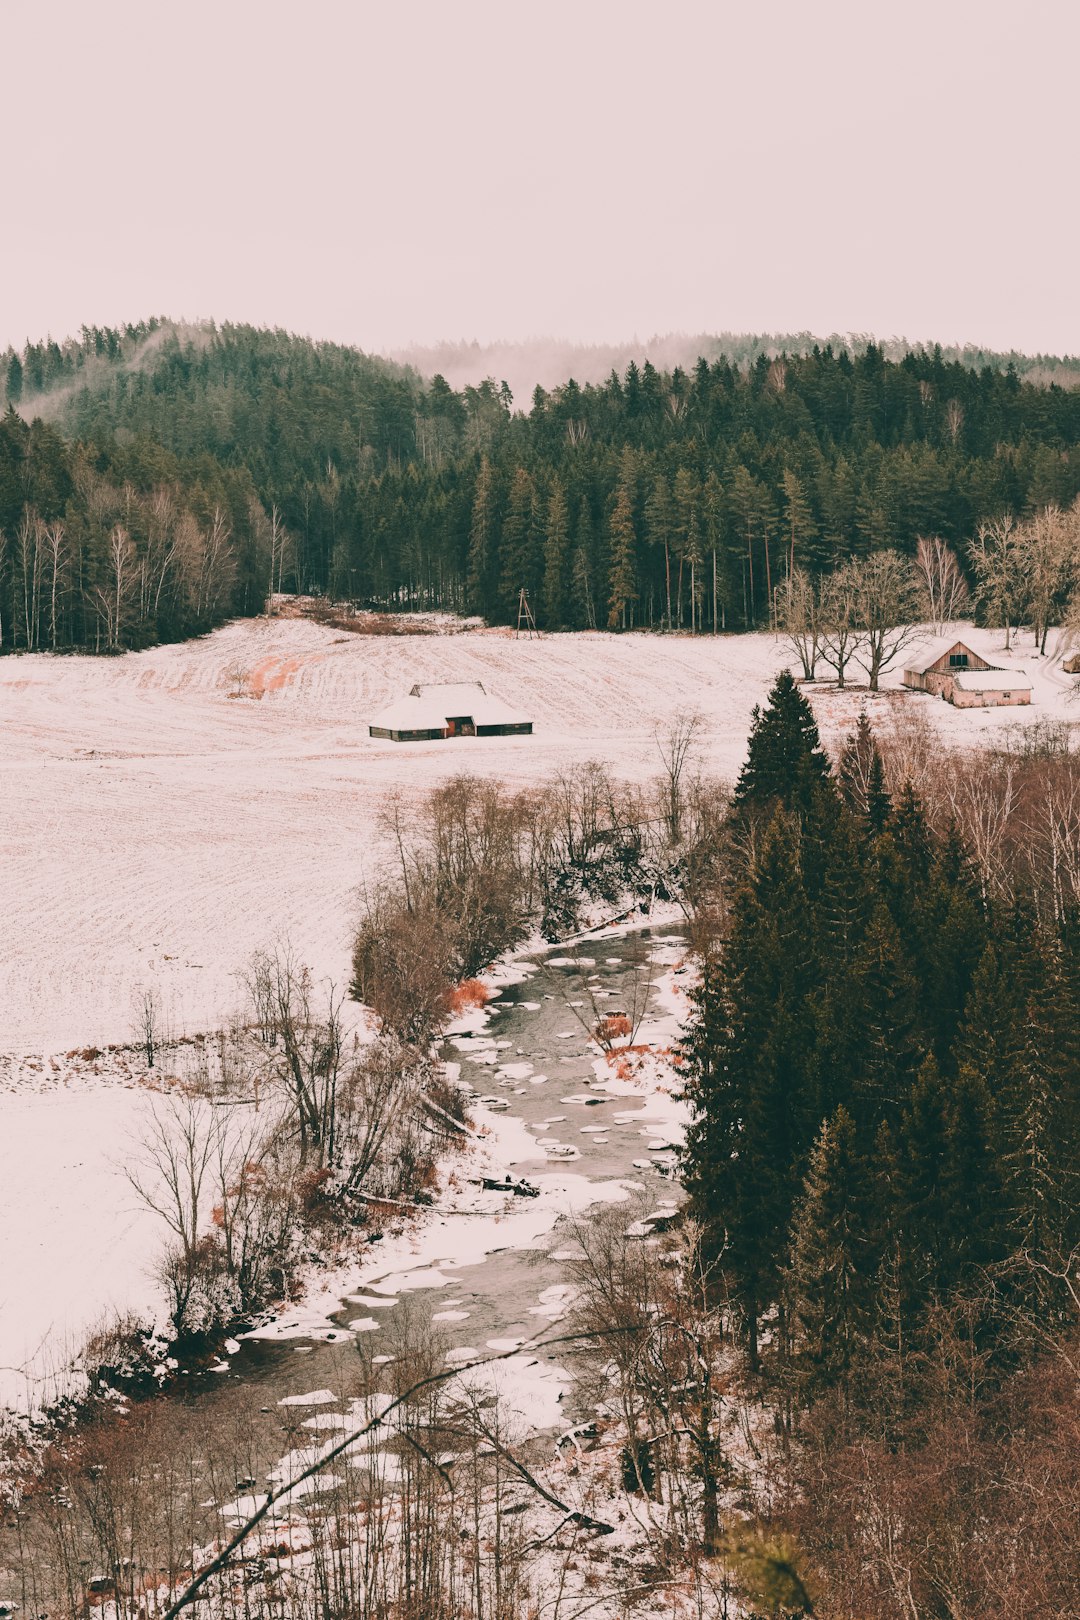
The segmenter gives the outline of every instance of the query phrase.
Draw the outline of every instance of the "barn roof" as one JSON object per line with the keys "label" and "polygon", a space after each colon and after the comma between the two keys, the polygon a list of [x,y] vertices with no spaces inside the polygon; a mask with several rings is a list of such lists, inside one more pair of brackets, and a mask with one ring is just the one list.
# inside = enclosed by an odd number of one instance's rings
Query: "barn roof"
{"label": "barn roof", "polygon": [[996,691],[1031,690],[1031,680],[1023,669],[1011,668],[980,671],[968,670],[952,672],[952,679],[961,690],[970,691],[991,690]]}
{"label": "barn roof", "polygon": [[500,697],[487,691],[481,682],[416,684],[408,694],[397,699],[368,723],[375,728],[396,731],[443,729],[450,718],[471,717],[476,726],[519,724],[529,724],[529,718],[514,709]]}
{"label": "barn roof", "polygon": [[971,639],[954,636],[941,638],[920,648],[910,656],[907,668],[920,674],[925,674],[938,660],[959,647],[989,663],[992,662],[988,655],[973,644]]}

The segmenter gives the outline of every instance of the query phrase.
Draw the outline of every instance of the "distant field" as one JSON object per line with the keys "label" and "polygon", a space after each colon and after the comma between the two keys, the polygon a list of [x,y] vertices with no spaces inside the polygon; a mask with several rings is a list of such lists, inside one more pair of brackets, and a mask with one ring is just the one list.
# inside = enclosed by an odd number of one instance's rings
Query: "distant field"
{"label": "distant field", "polygon": [[[130,1039],[132,988],[155,983],[178,1028],[211,1026],[236,998],[234,975],[255,948],[285,934],[317,974],[346,979],[354,889],[384,858],[377,814],[394,790],[415,801],[432,782],[466,769],[523,785],[545,781],[562,768],[596,757],[624,778],[643,779],[657,769],[654,734],[682,707],[705,715],[701,762],[712,772],[733,777],[742,759],[751,711],[790,655],[769,635],[722,638],[567,635],[528,641],[497,633],[369,638],[294,619],[237,622],[199,641],[106,660],[30,656],[0,660],[0,919],[0,1052],[57,1050]],[[536,720],[534,737],[396,745],[367,738],[366,718],[415,682],[479,679]],[[930,699],[916,698],[949,735],[965,737],[1060,710],[1063,678],[1048,671],[1031,710],[961,715]],[[813,698],[826,732],[850,724],[862,695],[820,691]],[[1034,671],[1029,645],[1018,656]],[[241,687],[262,698],[230,696]]]}

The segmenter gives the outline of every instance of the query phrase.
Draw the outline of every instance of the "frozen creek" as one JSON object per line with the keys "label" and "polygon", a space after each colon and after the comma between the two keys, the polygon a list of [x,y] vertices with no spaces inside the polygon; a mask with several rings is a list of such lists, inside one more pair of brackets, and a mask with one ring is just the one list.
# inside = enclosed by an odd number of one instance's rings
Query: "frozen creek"
{"label": "frozen creek", "polygon": [[[452,1168],[459,1183],[486,1171],[523,1179],[539,1189],[539,1198],[520,1198],[469,1187],[465,1213],[428,1212],[404,1239],[388,1232],[348,1294],[327,1292],[245,1339],[219,1373],[188,1383],[179,1398],[200,1404],[209,1423],[233,1425],[242,1409],[249,1434],[252,1478],[261,1478],[281,1457],[281,1419],[308,1433],[333,1427],[358,1391],[363,1360],[390,1361],[419,1332],[437,1332],[449,1366],[557,1333],[569,1299],[567,1219],[601,1205],[644,1197],[647,1211],[672,1208],[682,1197],[673,1173],[683,1114],[664,1085],[650,1087],[619,1079],[616,1068],[600,1061],[586,1031],[596,1016],[644,1007],[639,1040],[666,1047],[678,1032],[673,969],[687,953],[681,933],[653,928],[581,942],[516,965],[485,1010],[448,1036],[443,1052],[450,1071],[472,1092],[471,1118],[485,1137],[485,1166],[464,1159]],[[514,1408],[521,1437],[567,1426],[563,1398],[572,1382],[557,1350],[526,1349],[498,1367],[497,1386]]]}

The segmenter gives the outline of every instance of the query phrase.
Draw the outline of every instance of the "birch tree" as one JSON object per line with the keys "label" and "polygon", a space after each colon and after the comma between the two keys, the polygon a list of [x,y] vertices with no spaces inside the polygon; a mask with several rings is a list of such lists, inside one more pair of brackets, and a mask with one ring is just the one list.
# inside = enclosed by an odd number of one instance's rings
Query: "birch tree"
{"label": "birch tree", "polygon": [[917,543],[915,565],[925,599],[926,618],[934,625],[936,633],[941,634],[945,625],[964,616],[969,600],[969,591],[957,558],[949,546],[939,538],[919,536]]}

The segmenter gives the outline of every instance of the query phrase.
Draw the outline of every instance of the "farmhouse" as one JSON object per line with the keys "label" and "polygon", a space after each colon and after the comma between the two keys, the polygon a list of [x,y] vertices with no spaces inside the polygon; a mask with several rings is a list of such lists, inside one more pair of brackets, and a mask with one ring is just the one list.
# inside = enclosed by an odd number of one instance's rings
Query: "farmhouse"
{"label": "farmhouse", "polygon": [[499,736],[532,733],[533,724],[496,695],[488,692],[481,682],[414,685],[408,695],[398,699],[369,723],[370,737],[398,741],[416,741],[468,736]]}
{"label": "farmhouse", "polygon": [[1080,652],[1072,654],[1063,661],[1062,668],[1065,673],[1074,674],[1080,674]]}
{"label": "farmhouse", "polygon": [[1031,704],[1031,683],[1024,670],[996,668],[961,640],[941,644],[924,654],[917,665],[904,670],[903,684],[909,688],[937,694],[956,707],[1012,706]]}

